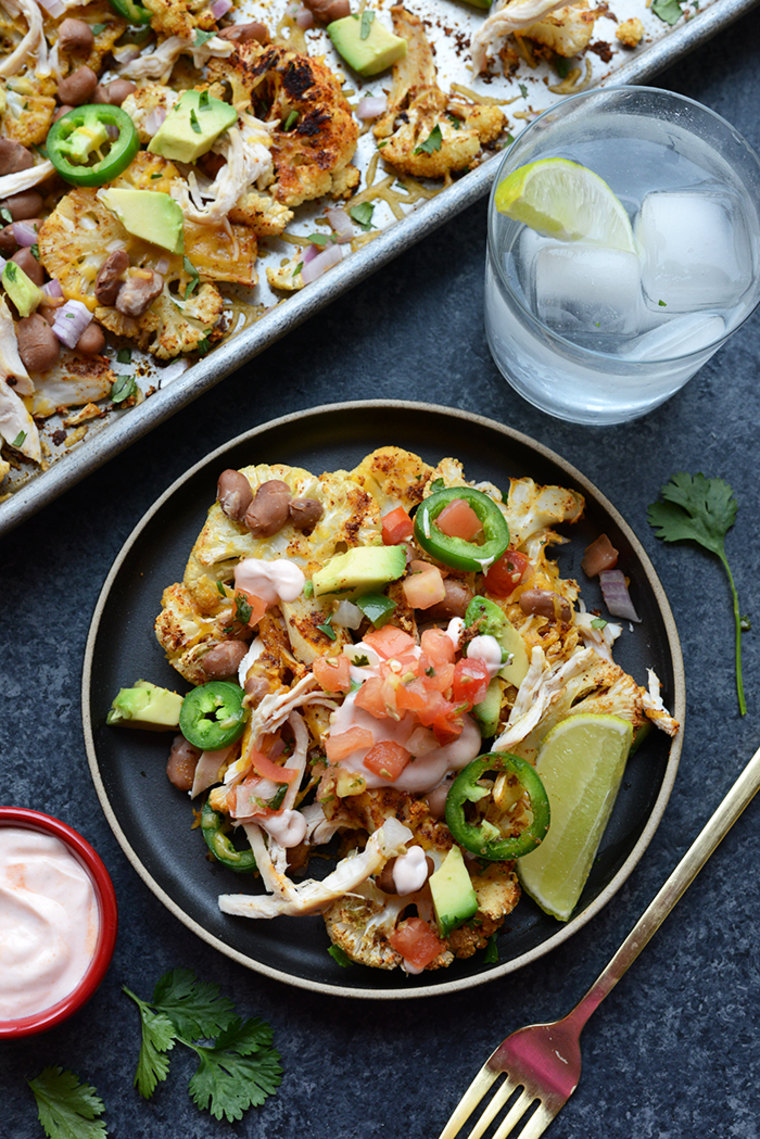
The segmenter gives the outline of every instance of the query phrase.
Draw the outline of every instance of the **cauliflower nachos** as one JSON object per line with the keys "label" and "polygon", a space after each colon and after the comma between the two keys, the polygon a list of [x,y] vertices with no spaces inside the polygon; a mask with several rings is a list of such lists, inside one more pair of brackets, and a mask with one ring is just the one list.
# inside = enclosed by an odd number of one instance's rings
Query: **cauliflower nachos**
{"label": "cauliflower nachos", "polygon": [[[167,764],[168,779],[193,802],[200,850],[229,871],[229,888],[218,898],[222,913],[253,919],[322,914],[332,950],[363,966],[414,973],[441,968],[484,949],[520,900],[519,859],[539,846],[551,828],[551,811],[535,762],[547,733],[575,715],[613,719],[634,739],[652,726],[674,736],[679,728],[662,703],[654,673],[644,689],[612,660],[620,626],[586,611],[577,581],[562,578],[551,552],[584,511],[581,493],[516,477],[503,487],[470,481],[457,458],[442,458],[435,467],[407,450],[385,445],[367,456],[352,470],[322,472],[266,463],[220,472],[216,499],[190,553],[182,580],[166,586],[154,631],[170,663],[191,689],[183,696],[141,681],[117,694],[108,723],[175,730]],[[601,535],[583,558],[586,574],[620,574],[615,548]],[[635,619],[624,585],[620,610]]]}

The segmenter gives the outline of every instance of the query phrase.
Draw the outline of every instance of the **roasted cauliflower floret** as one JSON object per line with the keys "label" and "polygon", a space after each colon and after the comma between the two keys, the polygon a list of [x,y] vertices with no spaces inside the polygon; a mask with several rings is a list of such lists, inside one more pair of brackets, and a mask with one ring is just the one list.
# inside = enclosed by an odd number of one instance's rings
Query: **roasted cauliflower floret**
{"label": "roasted cauliflower floret", "polygon": [[151,26],[155,32],[163,36],[179,36],[190,41],[197,29],[207,31],[216,30],[216,21],[206,0],[144,0],[144,5],[151,13]]}
{"label": "roasted cauliflower floret", "polygon": [[410,511],[421,501],[431,476],[432,468],[417,455],[397,447],[385,446],[372,452],[351,472],[351,476],[375,498],[383,514],[399,505]]}
{"label": "roasted cauliflower floret", "polygon": [[578,2],[559,9],[533,24],[522,32],[515,33],[516,37],[523,37],[548,48],[561,57],[570,58],[581,53],[590,44],[597,12],[589,10],[587,0],[578,0]]}
{"label": "roasted cauliflower floret", "polygon": [[342,196],[358,185],[359,173],[351,164],[358,136],[358,127],[336,76],[322,61],[274,44],[264,46],[254,42],[241,44],[226,61],[211,61],[208,70],[213,92],[223,96],[230,89],[232,104],[241,109],[253,108],[254,115],[272,126],[272,153],[275,175],[272,191],[277,201],[289,208],[328,194]]}
{"label": "roasted cauliflower floret", "polygon": [[497,106],[472,103],[460,97],[447,96],[437,84],[437,73],[431,48],[420,19],[400,6],[391,8],[394,32],[407,41],[407,55],[394,65],[392,86],[386,112],[373,127],[375,137],[383,142],[382,159],[401,171],[419,177],[439,178],[468,167],[478,156],[483,146],[496,140],[505,126],[505,117]]}

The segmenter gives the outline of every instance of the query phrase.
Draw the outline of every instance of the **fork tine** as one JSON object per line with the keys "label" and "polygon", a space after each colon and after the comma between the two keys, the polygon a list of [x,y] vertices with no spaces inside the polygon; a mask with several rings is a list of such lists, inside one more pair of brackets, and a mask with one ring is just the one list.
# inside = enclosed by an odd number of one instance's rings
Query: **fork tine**
{"label": "fork tine", "polygon": [[[543,1133],[556,1116],[559,1109],[553,1110],[544,1103],[539,1101],[538,1108],[526,1123],[520,1132],[519,1139],[538,1139]],[[494,1135],[492,1139],[505,1139],[510,1133],[513,1124],[510,1120],[511,1112]],[[529,1099],[529,1103],[535,1102],[535,1096]]]}
{"label": "fork tine", "polygon": [[[466,1139],[480,1139],[486,1129],[501,1109],[518,1089],[519,1085],[512,1082],[506,1075],[505,1080],[494,1094],[475,1126],[468,1135]],[[510,1112],[512,1114],[520,1101],[519,1099]],[[523,1111],[520,1111],[515,1118],[519,1118]]]}
{"label": "fork tine", "polygon": [[494,1082],[502,1073],[490,1068],[485,1064],[477,1073],[456,1107],[438,1139],[454,1139]]}

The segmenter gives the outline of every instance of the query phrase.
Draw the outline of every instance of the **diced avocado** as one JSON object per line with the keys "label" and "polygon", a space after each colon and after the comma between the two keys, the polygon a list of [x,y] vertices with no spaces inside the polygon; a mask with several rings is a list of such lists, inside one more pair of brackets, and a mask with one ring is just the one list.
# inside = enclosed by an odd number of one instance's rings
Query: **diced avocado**
{"label": "diced avocado", "polygon": [[458,846],[453,846],[448,852],[441,866],[428,878],[439,932],[443,938],[476,914],[478,908],[478,901],[467,869],[464,862],[461,850]]}
{"label": "diced avocado", "polygon": [[28,276],[16,262],[8,260],[4,266],[0,278],[8,296],[15,306],[21,317],[28,317],[38,306],[43,296],[43,292]]}
{"label": "diced avocado", "polygon": [[401,577],[406,569],[406,547],[402,545],[392,546],[371,546],[355,547],[342,554],[332,556],[322,568],[314,573],[312,578],[314,597],[326,594],[340,594],[348,596],[357,596],[378,590],[388,583]]}
{"label": "diced avocado", "polygon": [[484,699],[473,707],[473,714],[479,726],[482,736],[487,739],[495,735],[497,731],[499,723],[502,699],[502,687],[497,678],[493,678],[489,684]]}
{"label": "diced avocado", "polygon": [[384,71],[406,55],[407,43],[405,39],[397,36],[375,17],[375,12],[365,8],[361,15],[350,15],[331,22],[327,26],[327,31],[337,51],[355,71],[364,76],[371,76]]}
{"label": "diced avocado", "polygon": [[122,688],[114,699],[106,718],[107,724],[155,730],[176,730],[179,725],[179,714],[184,699],[181,695],[143,680],[138,680],[131,688]]}
{"label": "diced avocado", "polygon": [[469,604],[465,614],[465,623],[468,628],[477,625],[478,634],[494,636],[501,646],[506,658],[499,675],[518,688],[528,671],[529,660],[526,648],[520,635],[497,604],[488,598],[476,595]]}
{"label": "diced avocado", "polygon": [[166,192],[126,188],[111,188],[98,191],[98,198],[115,213],[126,230],[135,236],[174,253],[182,253],[184,246],[183,214],[180,205]]}
{"label": "diced avocado", "polygon": [[148,150],[171,160],[192,163],[209,151],[219,136],[237,122],[237,112],[231,105],[209,95],[207,91],[186,90],[180,96],[176,103],[168,112],[161,126],[148,145]]}

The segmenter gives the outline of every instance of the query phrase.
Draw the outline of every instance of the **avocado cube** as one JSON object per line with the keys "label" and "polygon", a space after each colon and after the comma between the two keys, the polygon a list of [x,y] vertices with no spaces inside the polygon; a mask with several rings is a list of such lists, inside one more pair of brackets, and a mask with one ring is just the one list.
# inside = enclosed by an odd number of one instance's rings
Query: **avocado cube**
{"label": "avocado cube", "polygon": [[511,623],[502,609],[489,598],[476,595],[468,605],[465,615],[465,625],[469,628],[476,625],[478,634],[493,636],[500,644],[504,657],[504,663],[498,675],[518,688],[528,671],[529,660],[526,648],[521,636]]}
{"label": "avocado cube", "polygon": [[192,163],[209,151],[218,137],[237,122],[237,112],[232,106],[209,95],[207,91],[188,90],[183,92],[148,145],[148,150],[171,160]]}
{"label": "avocado cube", "polygon": [[184,219],[180,205],[166,192],[126,188],[111,188],[98,191],[98,197],[117,217],[126,230],[133,235],[174,253],[182,253],[184,246]]}
{"label": "avocado cube", "polygon": [[461,849],[454,845],[448,852],[441,866],[428,878],[438,927],[441,936],[446,937],[455,929],[474,916],[478,909],[478,900],[462,855]]}
{"label": "avocado cube", "polygon": [[177,730],[179,726],[179,715],[183,702],[183,696],[143,680],[138,680],[132,687],[120,689],[106,717],[107,724],[155,730]]}
{"label": "avocado cube", "polygon": [[20,316],[24,318],[29,316],[39,305],[44,295],[42,291],[15,261],[8,260],[3,268],[0,280],[8,296],[15,306]]}
{"label": "avocado cube", "polygon": [[364,76],[372,76],[387,69],[406,55],[407,47],[406,39],[397,36],[375,18],[375,13],[366,7],[361,15],[350,15],[331,22],[327,26],[327,32],[337,51],[354,70]]}
{"label": "avocado cube", "polygon": [[314,597],[326,594],[339,594],[349,597],[376,591],[388,583],[401,577],[406,570],[406,547],[402,545],[392,546],[374,546],[354,547],[342,554],[333,556],[322,568],[314,573],[312,579]]}

